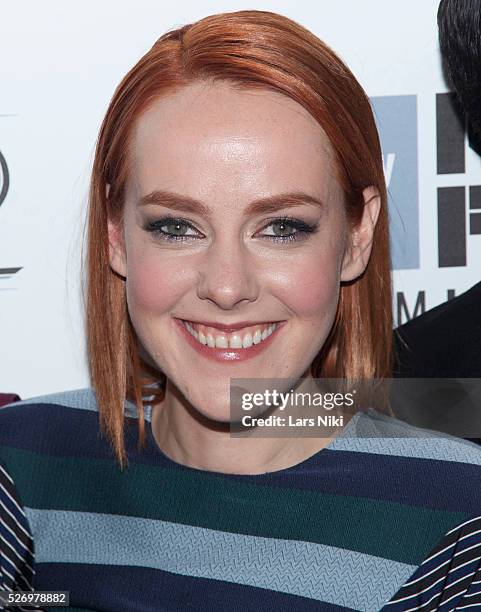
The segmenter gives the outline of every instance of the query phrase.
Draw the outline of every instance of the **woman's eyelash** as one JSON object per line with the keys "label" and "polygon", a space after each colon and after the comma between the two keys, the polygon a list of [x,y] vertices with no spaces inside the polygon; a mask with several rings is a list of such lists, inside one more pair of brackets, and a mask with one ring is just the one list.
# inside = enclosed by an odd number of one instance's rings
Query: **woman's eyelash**
{"label": "woman's eyelash", "polygon": [[147,222],[144,226],[145,230],[163,239],[167,240],[178,241],[189,240],[196,237],[191,235],[186,236],[182,234],[177,234],[168,231],[164,231],[161,227],[170,226],[178,230],[181,228],[189,228],[196,231],[194,226],[187,220],[182,218],[170,216],[166,216],[159,219]]}
{"label": "woman's eyelash", "polygon": [[284,216],[286,217],[281,217],[271,220],[269,224],[263,229],[276,225],[296,230],[295,233],[291,233],[286,236],[269,236],[269,239],[274,242],[284,242],[296,240],[301,240],[307,237],[308,234],[315,233],[319,227],[319,223],[311,224],[299,219]]}
{"label": "woman's eyelash", "polygon": [[[162,239],[170,241],[187,241],[201,237],[199,236],[184,233],[190,229],[197,233],[196,228],[186,219],[170,216],[165,217],[152,221],[146,223],[144,227],[146,231],[158,236]],[[273,242],[287,242],[306,238],[308,234],[315,233],[319,227],[319,223],[311,224],[296,218],[282,216],[271,220],[263,229],[264,231],[271,226],[278,226],[282,227],[281,231],[290,230],[296,230],[285,235],[280,235],[264,234],[264,237]],[[170,226],[172,231],[166,231],[162,228]],[[176,232],[185,232],[183,233],[174,233]]]}

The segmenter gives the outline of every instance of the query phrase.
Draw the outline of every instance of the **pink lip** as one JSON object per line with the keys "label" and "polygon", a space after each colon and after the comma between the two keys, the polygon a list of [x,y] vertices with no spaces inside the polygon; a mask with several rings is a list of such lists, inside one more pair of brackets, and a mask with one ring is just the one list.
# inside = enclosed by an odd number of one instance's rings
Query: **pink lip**
{"label": "pink lip", "polygon": [[273,333],[263,341],[248,348],[239,349],[229,348],[213,348],[202,344],[193,337],[185,327],[180,319],[175,319],[175,323],[180,332],[185,338],[192,348],[202,355],[209,359],[219,362],[243,361],[252,358],[259,354],[269,346],[279,331],[284,325],[286,321],[279,322]]}

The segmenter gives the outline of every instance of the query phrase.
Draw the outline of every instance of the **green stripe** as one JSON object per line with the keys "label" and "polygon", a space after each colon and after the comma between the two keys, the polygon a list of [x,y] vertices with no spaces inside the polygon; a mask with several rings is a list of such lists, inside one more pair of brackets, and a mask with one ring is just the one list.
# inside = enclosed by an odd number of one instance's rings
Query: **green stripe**
{"label": "green stripe", "polygon": [[57,457],[40,455],[21,449],[1,447],[0,455],[15,481],[23,504],[32,508],[104,513],[156,519],[235,533],[314,542],[347,549],[415,565],[420,563],[448,530],[467,518],[466,513],[444,511],[407,505],[395,502],[246,483],[201,472],[131,463],[123,473],[112,460]]}

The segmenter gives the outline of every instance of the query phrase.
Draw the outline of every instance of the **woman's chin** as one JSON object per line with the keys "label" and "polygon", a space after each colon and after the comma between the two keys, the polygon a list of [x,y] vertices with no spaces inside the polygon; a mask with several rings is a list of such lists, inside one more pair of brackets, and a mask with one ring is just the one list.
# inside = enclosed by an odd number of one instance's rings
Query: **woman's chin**
{"label": "woman's chin", "polygon": [[230,398],[229,385],[225,386],[204,385],[193,389],[191,385],[181,384],[185,381],[180,381],[177,385],[172,379],[168,379],[168,386],[177,400],[179,407],[183,405],[185,410],[195,419],[199,421],[205,420],[223,422],[229,422],[230,418]]}
{"label": "woman's chin", "polygon": [[196,411],[200,417],[206,419],[213,424],[215,423],[227,425],[236,419],[231,414],[229,402],[228,401],[220,405],[212,404],[212,402],[200,403],[196,403]]}

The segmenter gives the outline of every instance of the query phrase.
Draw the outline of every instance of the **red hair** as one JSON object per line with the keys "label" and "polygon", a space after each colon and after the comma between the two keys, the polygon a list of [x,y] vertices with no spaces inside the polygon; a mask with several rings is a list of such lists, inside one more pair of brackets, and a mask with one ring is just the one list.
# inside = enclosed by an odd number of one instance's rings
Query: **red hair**
{"label": "red hair", "polygon": [[[145,435],[144,396],[153,394],[144,388],[149,381],[165,382],[165,376],[151,368],[141,359],[139,345],[126,305],[125,280],[110,269],[107,218],[121,222],[129,164],[129,149],[135,122],[153,101],[174,90],[198,80],[226,81],[238,89],[260,88],[282,93],[300,104],[317,120],[331,142],[337,161],[337,177],[344,190],[347,214],[353,225],[360,220],[364,204],[363,189],[372,185],[379,189],[381,204],[370,260],[363,275],[354,281],[342,285],[335,322],[326,342],[312,363],[311,370],[314,377],[358,379],[387,377],[391,375],[391,343],[392,329],[390,264],[386,191],[379,139],[369,99],[352,73],[333,51],[307,29],[286,17],[268,11],[247,10],[213,15],[165,33],[127,74],[115,91],[101,126],[96,148],[89,193],[86,309],[87,343],[91,380],[98,403],[101,428],[110,441],[121,468],[127,463],[124,441],[124,402],[127,397],[136,403],[139,416],[139,446],[143,444]],[[162,384],[156,393],[159,401],[164,393]]]}

